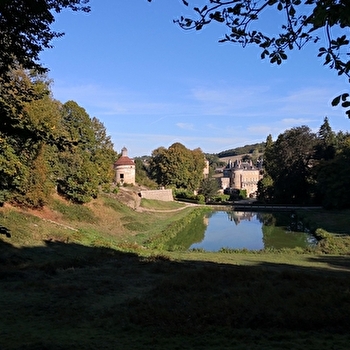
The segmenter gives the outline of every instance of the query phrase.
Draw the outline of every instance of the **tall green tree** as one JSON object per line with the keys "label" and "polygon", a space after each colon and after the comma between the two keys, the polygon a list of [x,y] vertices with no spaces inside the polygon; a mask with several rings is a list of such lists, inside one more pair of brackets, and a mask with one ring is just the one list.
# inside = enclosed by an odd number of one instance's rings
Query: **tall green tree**
{"label": "tall green tree", "polygon": [[282,135],[281,133],[271,147],[267,147],[265,154],[265,172],[270,176],[273,183],[273,197],[276,202],[282,203],[305,204],[312,202],[314,194],[314,187],[312,173],[312,164],[314,153],[314,149],[316,141],[316,135],[312,133],[309,127],[305,126],[301,126],[285,131]]}
{"label": "tall green tree", "polygon": [[217,179],[212,177],[207,177],[202,180],[199,188],[198,193],[199,194],[203,195],[205,197],[205,201],[207,201],[213,197],[218,193],[219,189],[219,185]]}
{"label": "tall green tree", "polygon": [[336,149],[336,135],[333,131],[330,125],[327,117],[325,117],[324,122],[321,126],[318,132],[317,137],[318,141],[317,141],[315,158],[316,157],[318,159],[322,159],[326,160],[333,159],[335,155]]}
{"label": "tall green tree", "polygon": [[90,158],[88,153],[77,150],[71,151],[70,157],[66,160],[65,165],[66,167],[70,166],[69,170],[65,172],[64,176],[59,183],[59,191],[68,199],[76,203],[86,203],[97,197],[99,192],[99,184],[98,173],[94,165]]}
{"label": "tall green tree", "polygon": [[104,125],[100,120],[95,117],[93,117],[91,121],[92,128],[94,135],[94,140],[95,144],[91,151],[92,153],[92,160],[94,164],[97,169],[98,175],[99,185],[103,188],[108,191],[111,183],[113,182],[115,174],[114,172],[113,165],[117,157],[117,153],[114,149],[114,146],[109,135],[107,135],[107,131]]}
{"label": "tall green tree", "polygon": [[168,181],[167,177],[168,167],[168,162],[166,157],[167,149],[164,147],[158,147],[158,148],[152,151],[151,157],[149,162],[149,166],[150,176],[153,180],[157,182],[158,185],[166,186]]}
{"label": "tall green tree", "polygon": [[333,158],[321,159],[315,168],[315,178],[317,183],[318,195],[320,203],[327,208],[334,208],[341,209],[350,207],[350,189],[349,184],[350,162],[350,134],[346,135],[340,134],[341,140],[340,139]]}
{"label": "tall green tree", "polygon": [[37,145],[32,152],[29,153],[30,157],[27,157],[24,169],[25,171],[20,172],[21,180],[19,184],[12,192],[10,197],[12,202],[18,205],[34,208],[40,208],[47,204],[51,195],[52,195],[54,188],[54,184],[50,176],[51,172],[45,156],[45,145],[42,143]]}
{"label": "tall green tree", "polygon": [[49,83],[45,77],[31,74],[22,70],[13,70],[11,82],[0,79],[4,84],[0,84],[0,114],[4,117],[0,119],[0,131],[2,147],[0,147],[0,155],[2,166],[0,173],[0,183],[1,201],[12,200],[19,204],[30,206],[40,206],[47,201],[47,197],[53,185],[51,181],[49,168],[45,156],[46,145],[54,143],[60,136],[60,114],[59,110],[60,104],[53,100],[50,95]]}
{"label": "tall green tree", "polygon": [[270,175],[266,173],[261,180],[259,180],[258,184],[257,195],[257,199],[262,202],[266,203],[270,203],[273,202],[274,198],[274,183]]}
{"label": "tall green tree", "polygon": [[167,149],[163,147],[158,148],[152,152],[152,155],[150,161],[150,172],[159,185],[164,186],[193,190],[198,189],[200,183],[203,178],[203,172],[205,165],[203,152],[200,149],[190,150],[180,143],[175,143]]}
{"label": "tall green tree", "polygon": [[100,188],[109,185],[113,178],[113,173],[112,166],[116,158],[116,154],[113,149],[113,145],[109,136],[107,136],[104,125],[96,118],[91,119],[85,110],[73,101],[68,101],[62,107],[62,124],[70,142],[76,144],[76,146],[68,148],[62,151],[58,151],[59,166],[57,168],[58,187],[60,192],[72,201],[80,203],[84,203],[89,201],[97,196]]}
{"label": "tall green tree", "polygon": [[9,138],[4,134],[0,131],[0,206],[10,199],[13,192],[20,184],[21,180],[21,174],[25,171],[25,167],[21,161],[20,157],[20,153],[17,151],[21,148],[17,141]]}
{"label": "tall green tree", "polygon": [[47,202],[56,185],[63,195],[76,202],[83,203],[95,198],[101,188],[107,189],[112,182],[114,173],[112,166],[116,158],[112,143],[103,124],[96,118],[90,118],[85,110],[72,101],[62,104],[51,97],[50,82],[45,76],[18,69],[11,71],[11,79],[7,80],[0,77],[0,137],[0,204],[9,201],[28,207],[41,207]]}
{"label": "tall green tree", "polygon": [[263,167],[262,171],[264,175],[262,179],[258,181],[257,197],[260,201],[265,202],[272,202],[274,198],[274,193],[273,180],[266,170],[268,167],[268,163],[270,159],[274,163],[273,146],[273,141],[272,136],[273,135],[269,134],[266,139],[264,156],[263,159]]}
{"label": "tall green tree", "polygon": [[198,189],[202,181],[203,177],[204,176],[203,171],[206,165],[205,162],[205,157],[201,149],[197,148],[193,150],[192,149],[191,154],[192,162],[189,167],[189,173],[188,188],[192,190]]}

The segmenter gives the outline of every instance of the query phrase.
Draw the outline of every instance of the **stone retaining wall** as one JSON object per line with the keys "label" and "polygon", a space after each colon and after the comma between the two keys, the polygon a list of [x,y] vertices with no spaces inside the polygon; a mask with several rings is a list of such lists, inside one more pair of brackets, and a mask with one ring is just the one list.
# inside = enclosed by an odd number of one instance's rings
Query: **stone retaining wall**
{"label": "stone retaining wall", "polygon": [[149,199],[154,200],[169,201],[173,201],[173,197],[172,190],[170,189],[166,189],[164,190],[153,190],[141,191],[141,198]]}

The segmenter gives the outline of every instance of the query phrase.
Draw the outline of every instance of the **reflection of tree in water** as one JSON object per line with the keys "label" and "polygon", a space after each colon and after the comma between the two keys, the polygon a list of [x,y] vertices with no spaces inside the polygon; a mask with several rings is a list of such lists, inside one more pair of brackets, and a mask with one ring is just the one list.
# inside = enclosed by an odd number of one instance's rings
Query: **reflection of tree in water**
{"label": "reflection of tree in water", "polygon": [[247,212],[231,211],[227,211],[228,219],[234,222],[237,226],[242,220],[249,221],[256,219],[264,225],[262,226],[283,227],[288,231],[299,232],[308,232],[307,228],[297,214],[293,212],[276,212],[272,213],[262,212]]}
{"label": "reflection of tree in water", "polygon": [[209,215],[205,215],[204,218],[200,215],[195,218],[180,232],[173,238],[168,241],[165,245],[165,249],[170,250],[187,250],[192,244],[199,243],[204,239],[206,229],[209,222],[209,218],[213,215],[211,214]]}
{"label": "reflection of tree in water", "polygon": [[229,221],[234,221],[237,226],[242,220],[251,221],[254,217],[257,214],[253,212],[246,212],[232,211],[228,211],[227,213]]}
{"label": "reflection of tree in water", "polygon": [[297,214],[293,212],[281,212],[271,213],[257,212],[257,219],[265,226],[274,226],[285,227],[288,231],[299,232],[308,232],[307,228]]}
{"label": "reflection of tree in water", "polygon": [[277,217],[273,214],[272,213],[258,212],[257,214],[257,218],[263,225],[268,226],[276,226],[277,222]]}
{"label": "reflection of tree in water", "polygon": [[314,243],[307,234],[304,226],[295,213],[289,212],[281,212],[269,213],[261,212],[257,214],[257,218],[262,224],[263,240],[265,249],[268,248],[291,248],[300,247],[304,248]]}

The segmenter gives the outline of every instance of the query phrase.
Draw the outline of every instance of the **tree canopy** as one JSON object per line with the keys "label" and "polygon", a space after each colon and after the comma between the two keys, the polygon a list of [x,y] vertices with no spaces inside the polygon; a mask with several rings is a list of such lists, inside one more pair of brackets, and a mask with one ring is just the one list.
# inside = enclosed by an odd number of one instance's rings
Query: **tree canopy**
{"label": "tree canopy", "polygon": [[63,196],[75,202],[84,203],[97,196],[99,189],[110,185],[113,180],[113,171],[112,166],[117,156],[113,149],[113,145],[102,123],[96,118],[90,118],[86,111],[74,101],[69,101],[63,104],[51,97],[49,81],[42,76],[34,75],[22,70],[16,70],[11,72],[12,80],[0,85],[0,147],[0,205],[7,201],[30,207],[40,207],[44,205],[53,191],[57,188]]}
{"label": "tree canopy", "polygon": [[199,149],[190,150],[180,143],[175,143],[167,149],[163,147],[159,147],[153,151],[150,161],[150,170],[151,176],[159,185],[192,190],[198,189],[203,177],[203,172],[205,165],[204,156],[203,152]]}
{"label": "tree canopy", "polygon": [[[195,7],[190,5],[191,0],[181,0],[186,7],[192,7],[192,16],[183,16],[173,21],[185,30],[201,30],[214,22],[221,24],[227,29],[219,41],[242,44],[243,48],[248,45],[256,45],[261,49],[261,59],[268,59],[273,64],[280,64],[287,59],[287,52],[294,49],[301,49],[308,43],[318,44],[318,57],[322,58],[325,65],[337,71],[338,75],[346,76],[350,80],[349,38],[350,16],[350,2],[346,0],[258,0],[254,1],[248,0],[203,0],[199,8],[197,0]],[[345,93],[334,98],[332,105],[340,104],[345,108],[350,107],[349,93]],[[272,35],[263,30],[271,14],[275,16],[276,29]],[[350,119],[350,108],[346,112]]]}
{"label": "tree canopy", "polygon": [[312,156],[316,141],[316,135],[312,133],[309,127],[305,126],[301,126],[286,131],[278,136],[277,140],[272,147],[268,147],[265,152],[265,169],[274,181],[274,192],[275,200],[283,203],[283,201],[291,203],[305,204],[310,198],[310,190]]}
{"label": "tree canopy", "polygon": [[80,11],[89,12],[91,8],[87,5],[90,0],[0,0],[0,75],[2,76],[18,65],[26,69],[35,69],[42,72],[45,70],[39,63],[39,55],[42,50],[52,47],[51,43],[52,39],[62,36],[63,33],[53,31],[50,27],[55,20],[53,12],[60,13],[63,9],[68,8],[74,11]]}
{"label": "tree canopy", "polygon": [[267,139],[264,157],[264,178],[258,182],[258,199],[265,202],[297,204],[320,205],[330,208],[343,208],[350,207],[350,196],[348,182],[350,167],[350,135],[340,132],[336,134],[332,130],[326,117],[318,132],[313,134],[307,126],[296,127],[286,131],[278,136],[274,143],[270,135]]}

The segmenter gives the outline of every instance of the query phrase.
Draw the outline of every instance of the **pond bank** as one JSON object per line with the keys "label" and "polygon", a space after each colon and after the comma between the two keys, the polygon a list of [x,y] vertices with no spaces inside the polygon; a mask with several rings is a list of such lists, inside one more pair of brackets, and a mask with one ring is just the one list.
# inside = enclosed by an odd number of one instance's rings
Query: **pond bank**
{"label": "pond bank", "polygon": [[303,206],[281,205],[273,205],[251,204],[239,204],[233,203],[232,206],[233,210],[238,211],[282,211],[303,210],[319,210],[323,208],[320,206]]}
{"label": "pond bank", "polygon": [[260,211],[283,211],[306,210],[319,210],[324,209],[320,206],[305,206],[285,204],[258,204],[256,200],[248,199],[244,200],[229,202],[225,202],[209,203],[206,205],[214,209],[218,209],[227,210],[228,207],[234,211],[253,211],[251,212]]}

